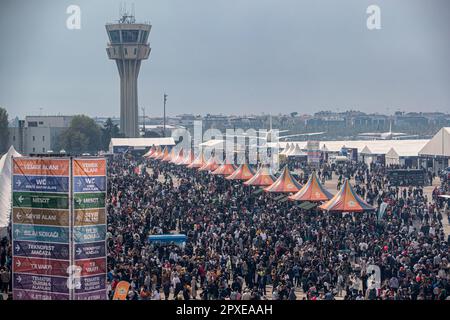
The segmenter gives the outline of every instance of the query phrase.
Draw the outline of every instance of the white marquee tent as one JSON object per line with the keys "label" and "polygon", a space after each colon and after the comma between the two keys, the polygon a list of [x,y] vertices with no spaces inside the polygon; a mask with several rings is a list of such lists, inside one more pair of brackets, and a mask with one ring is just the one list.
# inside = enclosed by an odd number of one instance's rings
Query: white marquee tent
{"label": "white marquee tent", "polygon": [[1,157],[0,162],[0,234],[2,237],[4,236],[10,220],[11,202],[11,167],[12,157],[20,157],[21,155],[11,146],[8,152]]}
{"label": "white marquee tent", "polygon": [[162,138],[112,138],[110,144],[109,149],[110,147],[110,152],[114,153],[117,148],[130,148],[136,150],[140,150],[148,148],[152,146],[171,146],[175,145],[174,137],[164,137]]}
{"label": "white marquee tent", "polygon": [[427,143],[423,147],[419,152],[420,155],[427,156],[435,156],[450,157],[450,127],[444,127]]}

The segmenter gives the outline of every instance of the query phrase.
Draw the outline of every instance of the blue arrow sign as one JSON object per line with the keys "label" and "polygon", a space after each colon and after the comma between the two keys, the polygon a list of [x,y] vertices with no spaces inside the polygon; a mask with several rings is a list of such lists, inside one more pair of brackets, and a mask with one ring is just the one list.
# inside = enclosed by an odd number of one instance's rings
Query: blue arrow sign
{"label": "blue arrow sign", "polygon": [[69,188],[69,177],[41,176],[34,176],[14,175],[13,180],[13,190],[16,191],[39,192],[68,192]]}
{"label": "blue arrow sign", "polygon": [[91,242],[104,241],[106,237],[106,225],[94,225],[92,226],[77,226],[73,228],[73,232],[74,238],[75,243],[87,243]]}
{"label": "blue arrow sign", "polygon": [[69,228],[65,227],[43,226],[37,225],[14,224],[13,231],[13,240],[29,241],[46,242],[65,243],[69,243]]}
{"label": "blue arrow sign", "polygon": [[74,192],[102,192],[106,191],[106,177],[102,176],[91,176],[89,177],[74,177]]}

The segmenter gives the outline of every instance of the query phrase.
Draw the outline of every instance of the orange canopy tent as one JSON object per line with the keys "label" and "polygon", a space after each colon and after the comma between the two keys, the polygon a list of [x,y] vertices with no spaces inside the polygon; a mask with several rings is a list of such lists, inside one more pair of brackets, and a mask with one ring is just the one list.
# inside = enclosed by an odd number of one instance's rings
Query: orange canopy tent
{"label": "orange canopy tent", "polygon": [[171,152],[167,154],[167,155],[162,158],[162,161],[165,162],[170,162],[175,156],[175,148],[172,148]]}
{"label": "orange canopy tent", "polygon": [[152,156],[152,154],[154,154],[156,150],[154,145],[153,145],[146,154],[143,155],[143,157],[148,158]]}
{"label": "orange canopy tent", "polygon": [[376,210],[374,207],[368,204],[358,195],[354,191],[348,180],[346,179],[342,187],[338,193],[330,200],[320,206],[319,205],[319,209],[330,212],[357,212],[372,211]]}
{"label": "orange canopy tent", "polygon": [[176,164],[180,161],[184,159],[184,152],[182,147],[179,151],[177,156],[171,159],[173,160],[169,161],[174,164]]}
{"label": "orange canopy tent", "polygon": [[192,163],[188,165],[187,168],[200,168],[204,166],[206,162],[205,161],[203,152],[200,152],[200,153],[195,160],[191,162]]}
{"label": "orange canopy tent", "polygon": [[187,166],[191,164],[194,160],[194,154],[192,150],[191,150],[187,156],[178,163],[180,165],[185,165]]}
{"label": "orange canopy tent", "polygon": [[254,176],[254,170],[250,168],[248,164],[241,164],[232,174],[226,177],[227,180],[244,180],[244,181],[248,180]]}
{"label": "orange canopy tent", "polygon": [[264,191],[274,193],[291,193],[298,192],[301,188],[302,187],[300,183],[296,181],[294,177],[291,174],[287,166],[288,165],[286,165],[278,179],[271,185],[265,188]]}
{"label": "orange canopy tent", "polygon": [[152,153],[153,154],[148,157],[151,158],[155,159],[160,155],[161,151],[161,147],[159,146],[158,146],[155,151],[156,152]]}
{"label": "orange canopy tent", "polygon": [[214,175],[219,175],[228,176],[235,172],[236,168],[235,166],[228,161],[225,161],[225,162],[214,171],[210,173]]}
{"label": "orange canopy tent", "polygon": [[169,152],[167,147],[165,147],[163,151],[156,157],[155,158],[155,159],[160,160],[162,160],[169,155]]}
{"label": "orange canopy tent", "polygon": [[307,183],[295,194],[291,196],[289,196],[289,200],[296,201],[304,201],[315,202],[326,201],[330,200],[333,196],[331,193],[324,188],[318,179],[314,171],[309,178]]}
{"label": "orange canopy tent", "polygon": [[205,164],[205,165],[199,168],[198,171],[213,171],[217,169],[220,165],[218,161],[215,156],[213,157],[211,157]]}
{"label": "orange canopy tent", "polygon": [[276,178],[272,173],[269,167],[267,166],[261,166],[252,178],[243,183],[246,185],[251,186],[269,186],[273,184],[275,182]]}

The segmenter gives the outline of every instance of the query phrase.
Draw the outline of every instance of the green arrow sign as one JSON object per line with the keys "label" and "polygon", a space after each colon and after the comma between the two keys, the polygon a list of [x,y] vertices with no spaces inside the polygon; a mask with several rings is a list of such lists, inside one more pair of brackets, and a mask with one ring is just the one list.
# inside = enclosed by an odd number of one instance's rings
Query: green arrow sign
{"label": "green arrow sign", "polygon": [[69,209],[69,199],[68,194],[37,193],[21,192],[13,192],[13,206],[18,208],[22,207],[29,208],[57,209]]}
{"label": "green arrow sign", "polygon": [[105,202],[106,194],[104,193],[85,193],[81,194],[74,194],[74,208],[77,209],[100,208],[104,208],[105,206]]}

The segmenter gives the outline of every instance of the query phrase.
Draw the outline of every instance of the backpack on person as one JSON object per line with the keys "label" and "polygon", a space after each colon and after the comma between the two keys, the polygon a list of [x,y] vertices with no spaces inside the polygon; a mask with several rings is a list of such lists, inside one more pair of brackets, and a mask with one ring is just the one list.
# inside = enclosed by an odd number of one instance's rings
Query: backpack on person
{"label": "backpack on person", "polygon": [[375,288],[373,288],[369,290],[368,299],[371,300],[376,300],[377,296],[377,293]]}

